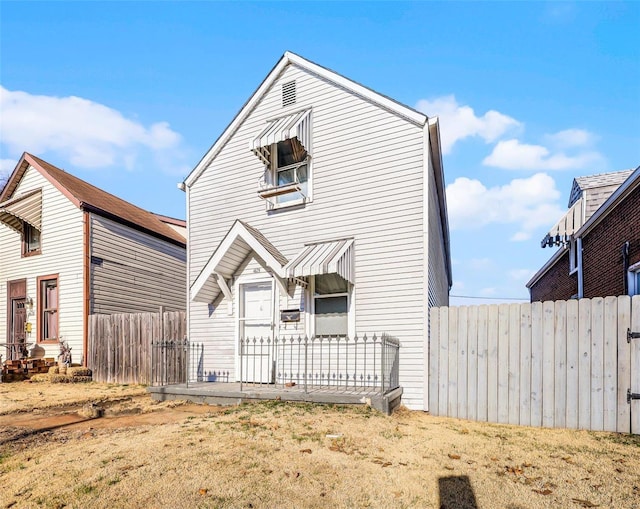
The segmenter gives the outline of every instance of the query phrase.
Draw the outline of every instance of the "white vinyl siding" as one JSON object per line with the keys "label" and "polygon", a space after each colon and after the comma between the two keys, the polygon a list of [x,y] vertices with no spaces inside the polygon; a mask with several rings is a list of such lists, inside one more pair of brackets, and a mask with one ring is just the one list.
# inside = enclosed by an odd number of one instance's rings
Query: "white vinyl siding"
{"label": "white vinyl siding", "polygon": [[[359,335],[385,332],[401,340],[400,383],[404,389],[403,402],[413,408],[423,408],[424,388],[426,307],[424,234],[426,230],[422,196],[426,189],[423,180],[423,128],[291,64],[283,73],[189,191],[189,215],[190,285],[237,217],[258,228],[290,261],[306,243],[348,237],[355,238],[355,329]],[[303,207],[266,213],[264,203],[257,196],[258,182],[265,165],[248,149],[249,141],[263,130],[267,121],[306,108],[313,108],[313,202]],[[218,369],[233,370],[235,317],[229,315],[224,301],[214,312],[206,304],[190,303],[189,335],[192,341],[207,341],[205,362],[215,363]],[[281,84],[296,79],[297,99],[295,106],[282,108]],[[301,322],[295,330],[293,324],[281,325],[281,331],[297,333],[305,325]],[[296,307],[297,296],[286,305]]]}
{"label": "white vinyl siding", "polygon": [[[41,254],[22,258],[20,235],[0,223],[0,338],[7,337],[7,302],[7,282],[19,279],[27,279],[27,296],[33,299],[33,312],[28,313],[27,320],[33,324],[32,331],[27,337],[27,343],[35,343],[37,334],[37,277],[58,274],[59,305],[59,337],[68,342],[72,350],[73,362],[82,362],[83,348],[83,213],[34,168],[28,168],[13,195],[20,194],[32,190],[42,188],[42,219]],[[60,353],[58,344],[41,344],[47,357],[57,357]]]}
{"label": "white vinyl siding", "polygon": [[91,252],[91,314],[105,314],[147,312],[157,312],[161,305],[168,311],[186,309],[186,249],[97,215],[91,214],[90,240]]}
{"label": "white vinyl siding", "polygon": [[428,213],[429,217],[428,240],[428,277],[429,281],[428,290],[429,307],[438,306],[448,306],[449,300],[449,283],[446,266],[446,256],[445,247],[442,241],[443,237],[442,223],[440,217],[435,179],[433,171],[429,171],[429,190]]}

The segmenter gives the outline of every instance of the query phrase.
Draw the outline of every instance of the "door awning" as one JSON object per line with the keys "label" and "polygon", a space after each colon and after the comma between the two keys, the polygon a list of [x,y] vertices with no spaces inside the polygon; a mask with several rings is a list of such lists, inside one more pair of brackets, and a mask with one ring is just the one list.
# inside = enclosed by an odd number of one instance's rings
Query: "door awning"
{"label": "door awning", "polygon": [[26,222],[38,230],[41,230],[42,204],[42,189],[37,189],[19,195],[0,203],[0,221],[6,225],[19,233],[23,233],[23,222]]}
{"label": "door awning", "polygon": [[191,286],[190,291],[191,301],[211,303],[222,293],[231,301],[232,295],[227,281],[233,276],[250,254],[254,254],[261,265],[281,283],[286,287],[284,280],[285,276],[283,268],[288,261],[268,240],[260,231],[237,219],[215,250],[199,275]]}
{"label": "door awning", "polygon": [[567,244],[570,240],[572,236],[584,223],[583,199],[580,197],[568,211],[550,230],[546,235],[541,242],[541,247],[554,246],[562,246]]}
{"label": "door awning", "polygon": [[305,244],[305,246],[295,258],[284,267],[288,278],[300,278],[314,275],[318,275],[334,273],[353,284],[355,283],[354,260],[354,239],[341,239],[332,241]]}
{"label": "door awning", "polygon": [[265,164],[269,164],[271,153],[271,145],[295,137],[307,152],[311,153],[310,147],[311,135],[311,108],[283,117],[270,121],[265,129],[255,138],[250,143],[250,148]]}

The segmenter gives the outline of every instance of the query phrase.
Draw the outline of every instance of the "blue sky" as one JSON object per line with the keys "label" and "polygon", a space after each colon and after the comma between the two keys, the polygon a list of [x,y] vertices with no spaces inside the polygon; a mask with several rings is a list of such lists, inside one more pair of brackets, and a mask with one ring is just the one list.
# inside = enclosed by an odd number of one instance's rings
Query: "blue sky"
{"label": "blue sky", "polygon": [[631,168],[640,165],[640,45],[636,36],[640,21],[640,2],[500,2],[328,3],[118,2],[0,2],[0,10],[0,171],[11,171],[23,151],[28,151],[144,208],[176,217],[185,217],[184,194],[175,187],[197,163],[285,51],[292,51],[441,120],[455,281],[452,295],[475,296],[492,300],[452,298],[452,303],[496,302],[509,298],[528,298],[525,282],[553,253],[538,242],[565,210],[573,177]]}

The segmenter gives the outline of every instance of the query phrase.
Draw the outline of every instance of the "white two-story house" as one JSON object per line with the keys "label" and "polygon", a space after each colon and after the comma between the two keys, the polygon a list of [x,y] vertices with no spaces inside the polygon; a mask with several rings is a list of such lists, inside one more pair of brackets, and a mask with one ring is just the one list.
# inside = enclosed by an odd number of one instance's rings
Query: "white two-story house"
{"label": "white two-story house", "polygon": [[[428,408],[428,307],[447,305],[452,280],[447,217],[438,121],[300,56],[287,51],[183,183],[187,198],[188,254],[188,329],[191,342],[204,342],[203,373],[228,373],[230,381],[275,382],[296,379],[298,386],[307,382],[361,384],[378,376],[360,374],[361,363],[393,363],[383,354],[360,349],[364,335],[395,338],[399,343],[399,379],[404,404],[415,409]],[[317,357],[299,355],[306,337],[324,341],[324,351],[308,345]],[[311,364],[325,363],[315,371]]]}

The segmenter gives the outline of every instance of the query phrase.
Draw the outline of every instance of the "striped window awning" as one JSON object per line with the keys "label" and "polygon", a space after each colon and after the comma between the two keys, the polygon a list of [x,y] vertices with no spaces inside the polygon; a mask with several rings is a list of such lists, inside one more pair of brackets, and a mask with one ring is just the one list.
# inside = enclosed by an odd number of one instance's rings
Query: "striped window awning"
{"label": "striped window awning", "polygon": [[546,235],[541,242],[541,247],[556,246],[563,246],[570,242],[572,236],[584,223],[583,199],[580,197],[568,211],[550,230]]}
{"label": "striped window awning", "polygon": [[314,275],[330,274],[334,273],[353,284],[355,283],[354,260],[354,240],[350,238],[331,241],[306,244],[297,256],[284,267],[284,269],[288,278],[302,278]]}
{"label": "striped window awning", "polygon": [[310,147],[311,137],[311,108],[283,117],[270,121],[265,129],[255,138],[250,143],[250,148],[265,164],[269,164],[271,159],[271,146],[279,142],[296,137],[307,153],[311,153]]}
{"label": "striped window awning", "polygon": [[0,203],[0,221],[6,225],[19,233],[23,232],[24,221],[40,231],[41,229],[42,207],[42,189],[37,189],[19,195]]}

